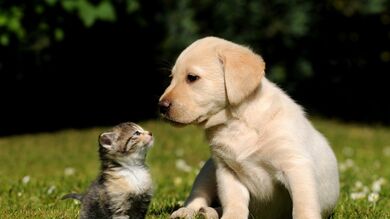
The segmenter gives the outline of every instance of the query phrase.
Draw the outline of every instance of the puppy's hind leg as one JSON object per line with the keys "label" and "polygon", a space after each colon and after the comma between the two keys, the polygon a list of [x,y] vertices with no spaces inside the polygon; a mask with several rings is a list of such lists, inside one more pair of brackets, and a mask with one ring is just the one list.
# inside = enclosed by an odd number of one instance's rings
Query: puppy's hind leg
{"label": "puppy's hind leg", "polygon": [[303,158],[299,159],[296,159],[295,162],[285,162],[283,170],[286,175],[289,185],[290,192],[293,204],[293,219],[321,219],[321,213],[318,194],[316,181],[314,177],[314,172],[312,168],[312,162]]}

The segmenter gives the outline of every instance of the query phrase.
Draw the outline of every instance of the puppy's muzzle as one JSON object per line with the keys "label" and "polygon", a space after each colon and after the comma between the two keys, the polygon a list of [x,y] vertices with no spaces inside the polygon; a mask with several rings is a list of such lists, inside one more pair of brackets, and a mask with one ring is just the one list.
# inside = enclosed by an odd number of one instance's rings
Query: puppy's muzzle
{"label": "puppy's muzzle", "polygon": [[169,113],[170,108],[172,104],[170,102],[166,100],[161,100],[163,101],[160,101],[158,105],[159,105],[159,109],[161,114],[165,116]]}

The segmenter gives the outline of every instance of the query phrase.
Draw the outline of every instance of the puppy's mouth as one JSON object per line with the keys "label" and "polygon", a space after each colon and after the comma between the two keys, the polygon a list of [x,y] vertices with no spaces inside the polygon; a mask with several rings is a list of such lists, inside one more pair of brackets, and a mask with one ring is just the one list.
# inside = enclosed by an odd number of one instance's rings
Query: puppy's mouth
{"label": "puppy's mouth", "polygon": [[201,119],[202,116],[199,116],[194,119],[186,121],[180,121],[176,118],[173,118],[169,112],[165,112],[167,113],[160,113],[160,114],[164,121],[165,121],[171,124],[176,127],[182,127],[188,125],[194,124],[198,124]]}

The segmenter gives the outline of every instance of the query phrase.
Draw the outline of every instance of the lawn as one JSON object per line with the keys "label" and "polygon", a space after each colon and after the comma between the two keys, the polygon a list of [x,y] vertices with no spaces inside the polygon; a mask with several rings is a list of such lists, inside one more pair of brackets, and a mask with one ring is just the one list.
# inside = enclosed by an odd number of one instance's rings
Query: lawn
{"label": "lawn", "polygon": [[[77,218],[80,205],[75,200],[61,200],[61,196],[70,192],[82,192],[94,178],[98,172],[99,164],[97,157],[97,135],[108,127],[100,127],[82,130],[67,130],[51,133],[5,137],[0,138],[0,218]],[[314,124],[328,139],[331,143],[339,161],[341,188],[341,196],[333,218],[390,218],[390,129],[385,127],[345,124],[339,122],[319,119],[314,119]],[[147,218],[166,218],[173,210],[181,205],[189,192],[194,178],[209,154],[208,148],[202,130],[196,127],[175,128],[160,121],[147,121],[140,124],[145,128],[152,131],[155,137],[155,144],[148,155],[147,162],[150,166],[155,185],[155,194]]]}

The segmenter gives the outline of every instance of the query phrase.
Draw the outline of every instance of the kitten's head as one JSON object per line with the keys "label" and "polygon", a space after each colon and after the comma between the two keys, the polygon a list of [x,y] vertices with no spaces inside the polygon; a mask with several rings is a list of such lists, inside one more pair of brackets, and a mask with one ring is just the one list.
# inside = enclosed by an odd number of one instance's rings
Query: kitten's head
{"label": "kitten's head", "polygon": [[102,133],[99,137],[99,141],[100,147],[99,151],[102,158],[115,160],[120,163],[127,163],[137,161],[144,160],[148,149],[152,146],[153,140],[152,133],[143,129],[138,125],[134,123],[130,122],[125,122],[127,123],[122,123],[114,127],[111,131]]}

